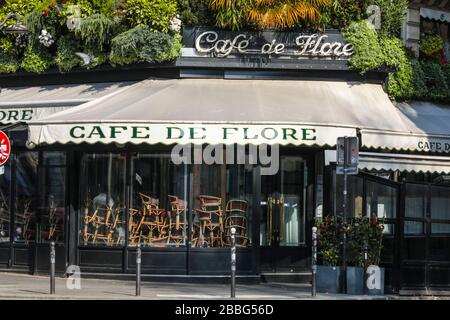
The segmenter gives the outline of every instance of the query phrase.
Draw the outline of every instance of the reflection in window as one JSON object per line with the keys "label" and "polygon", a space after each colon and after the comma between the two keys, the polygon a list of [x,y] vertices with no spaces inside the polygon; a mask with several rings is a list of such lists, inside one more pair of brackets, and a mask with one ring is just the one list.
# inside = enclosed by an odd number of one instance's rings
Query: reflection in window
{"label": "reflection in window", "polygon": [[245,247],[251,245],[251,206],[252,184],[252,165],[218,165],[193,165],[194,189],[194,213],[192,231],[192,247],[223,247],[231,245],[231,229],[236,228],[236,246]]}
{"label": "reflection in window", "polygon": [[425,215],[426,201],[426,195],[427,193],[426,186],[419,185],[407,184],[406,188],[405,205],[405,217],[410,218],[423,218]]}
{"label": "reflection in window", "polygon": [[424,233],[424,224],[423,222],[409,221],[405,221],[404,226],[404,234],[407,235],[423,235]]}
{"label": "reflection in window", "polygon": [[431,218],[434,219],[450,220],[450,189],[443,187],[431,187],[430,193],[431,195],[431,204],[430,208],[431,212]]}
{"label": "reflection in window", "polygon": [[5,163],[4,167],[4,171],[3,175],[0,175],[0,242],[10,242],[10,202],[9,204],[10,196],[11,169],[12,156],[11,159]]}
{"label": "reflection in window", "polygon": [[65,195],[65,154],[62,152],[43,152],[43,162],[41,168],[40,195],[41,195],[41,210],[40,221],[41,225],[40,230],[40,241],[43,242],[54,241],[59,242],[63,242],[64,236]]}
{"label": "reflection in window", "polygon": [[[348,178],[348,185],[347,187],[348,199],[347,218],[359,218],[363,216],[363,181],[362,177],[349,175]],[[344,180],[343,175],[336,175],[334,171],[333,177],[334,191],[335,189],[334,200],[334,212],[338,215],[343,215],[343,200]]]}
{"label": "reflection in window", "polygon": [[37,205],[37,191],[38,179],[37,175],[38,161],[38,152],[26,152],[18,154],[15,158],[16,164],[16,191],[14,217],[15,224],[14,227],[14,241],[27,243],[35,240],[36,213]]}
{"label": "reflection in window", "polygon": [[377,183],[370,181],[366,181],[366,196],[367,212],[370,217],[376,217],[381,219],[383,218],[392,219],[396,217],[397,192],[395,188],[385,185]]}
{"label": "reflection in window", "polygon": [[82,207],[82,216],[80,220],[80,243],[83,245],[106,245],[111,246],[124,245],[125,241],[124,210],[125,212],[125,165],[126,157],[122,154],[95,154],[85,154],[82,159],[81,191]]}
{"label": "reflection in window", "polygon": [[449,235],[450,233],[450,223],[432,223],[431,230],[432,233],[435,234],[444,234]]}
{"label": "reflection in window", "polygon": [[133,246],[140,242],[145,245],[161,247],[172,246],[185,246],[187,238],[186,234],[187,222],[186,214],[187,206],[186,196],[187,192],[187,184],[185,177],[187,167],[183,165],[173,165],[169,154],[164,155],[137,153],[132,158],[132,169],[131,173],[132,196],[128,222],[129,238],[129,245]]}

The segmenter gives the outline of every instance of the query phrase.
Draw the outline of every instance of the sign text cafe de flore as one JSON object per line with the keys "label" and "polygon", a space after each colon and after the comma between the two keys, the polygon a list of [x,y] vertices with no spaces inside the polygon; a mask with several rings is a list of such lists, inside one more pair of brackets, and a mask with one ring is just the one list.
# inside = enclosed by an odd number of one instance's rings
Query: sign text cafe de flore
{"label": "sign text cafe de flore", "polygon": [[[158,143],[164,143],[169,144],[173,143],[186,144],[190,143],[245,144],[251,143],[266,144],[276,144],[285,145],[289,144],[300,145],[332,145],[336,134],[349,135],[355,133],[354,129],[339,127],[329,131],[329,127],[321,126],[277,125],[243,125],[237,124],[229,125],[207,124],[165,124],[155,123],[143,124],[106,124],[58,125],[48,128],[60,143],[74,142],[103,143],[147,143],[151,144]],[[64,130],[56,130],[57,127]]]}

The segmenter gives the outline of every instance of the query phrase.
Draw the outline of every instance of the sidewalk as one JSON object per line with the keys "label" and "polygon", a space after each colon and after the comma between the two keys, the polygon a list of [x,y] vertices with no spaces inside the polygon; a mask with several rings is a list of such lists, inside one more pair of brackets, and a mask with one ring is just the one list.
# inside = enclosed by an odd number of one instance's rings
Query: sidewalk
{"label": "sidewalk", "polygon": [[[0,300],[9,299],[62,299],[73,300],[78,299],[113,300],[136,299],[152,300],[209,299],[230,299],[230,286],[222,284],[163,283],[157,282],[142,282],[140,298],[135,296],[135,281],[81,279],[81,290],[69,290],[66,286],[66,278],[56,278],[56,295],[49,295],[49,277],[7,273],[0,273]],[[317,294],[316,298],[311,297],[310,285],[269,283],[257,285],[238,285],[236,289],[236,299],[265,300],[276,300],[280,299],[287,300],[297,299],[306,300],[388,300],[396,297],[390,296],[355,296],[339,294]]]}

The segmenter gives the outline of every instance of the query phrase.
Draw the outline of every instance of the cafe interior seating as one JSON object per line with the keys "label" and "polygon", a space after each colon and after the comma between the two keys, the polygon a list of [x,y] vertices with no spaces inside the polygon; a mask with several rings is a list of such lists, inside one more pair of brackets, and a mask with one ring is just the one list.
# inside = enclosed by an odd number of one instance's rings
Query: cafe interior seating
{"label": "cafe interior seating", "polygon": [[93,244],[105,244],[109,246],[114,244],[118,244],[124,240],[123,237],[119,231],[119,227],[122,223],[121,216],[123,211],[123,207],[112,208],[112,207],[103,205],[96,207],[92,214],[89,212],[91,201],[87,201],[85,207],[83,220],[84,224],[84,228],[81,232],[84,244],[92,243]]}
{"label": "cafe interior seating", "polygon": [[187,205],[185,201],[177,197],[178,196],[168,195],[171,210],[169,214],[169,220],[170,218],[169,227],[169,243],[173,243],[177,246],[184,243],[185,239],[184,233],[185,227],[185,217]]}
{"label": "cafe interior seating", "polygon": [[223,216],[222,203],[222,199],[218,197],[204,195],[200,195],[198,198],[200,203],[200,208],[195,209],[200,225],[198,238],[199,238],[197,245],[201,247],[205,246],[214,247],[216,243],[220,247],[224,246],[223,236],[224,234]]}
{"label": "cafe interior seating", "polygon": [[[186,234],[187,224],[186,216],[187,212],[187,202],[175,195],[167,195],[167,209],[160,207],[160,199],[143,193],[136,193],[137,199],[136,205],[128,210],[128,244],[133,247],[139,243],[151,246],[160,247],[173,246],[177,247],[185,245],[187,238]],[[230,200],[224,205],[222,198],[209,195],[199,195],[198,200],[198,206],[194,210],[195,216],[193,217],[191,235],[192,247],[223,247],[231,245],[231,228],[236,228],[236,246],[241,247],[248,246],[249,240],[247,236],[247,216],[248,202],[243,200]],[[81,233],[84,244],[105,244],[109,246],[120,244],[124,239],[124,231],[119,233],[122,223],[122,213],[126,211],[123,206],[115,208],[107,206],[99,206],[93,210],[92,201],[86,203],[84,218],[84,227]]]}
{"label": "cafe interior seating", "polygon": [[142,207],[142,217],[138,228],[140,231],[140,241],[157,246],[165,245],[169,240],[169,220],[167,217],[166,211],[162,208],[159,207],[159,199],[154,198],[149,196],[142,193],[138,193],[141,199]]}
{"label": "cafe interior seating", "polygon": [[249,240],[246,235],[247,233],[247,208],[248,204],[247,201],[241,200],[228,200],[225,211],[226,215],[225,226],[225,230],[226,244],[231,246],[231,229],[235,227],[236,233],[235,232],[236,245],[238,247],[244,247],[248,244]]}

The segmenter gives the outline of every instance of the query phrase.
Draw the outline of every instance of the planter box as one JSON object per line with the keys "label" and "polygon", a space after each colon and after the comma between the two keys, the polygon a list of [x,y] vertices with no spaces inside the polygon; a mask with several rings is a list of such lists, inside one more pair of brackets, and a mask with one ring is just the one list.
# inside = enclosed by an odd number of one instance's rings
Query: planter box
{"label": "planter box", "polygon": [[367,293],[369,295],[384,295],[385,273],[385,269],[377,266],[369,266],[367,272],[367,281],[366,279]]}
{"label": "planter box", "polygon": [[347,278],[347,294],[357,295],[361,295],[364,294],[364,268],[358,267],[347,267],[347,274],[346,272]]}
{"label": "planter box", "polygon": [[340,293],[340,283],[341,267],[335,266],[321,266],[317,266],[316,283],[316,288],[317,292],[324,293]]}

